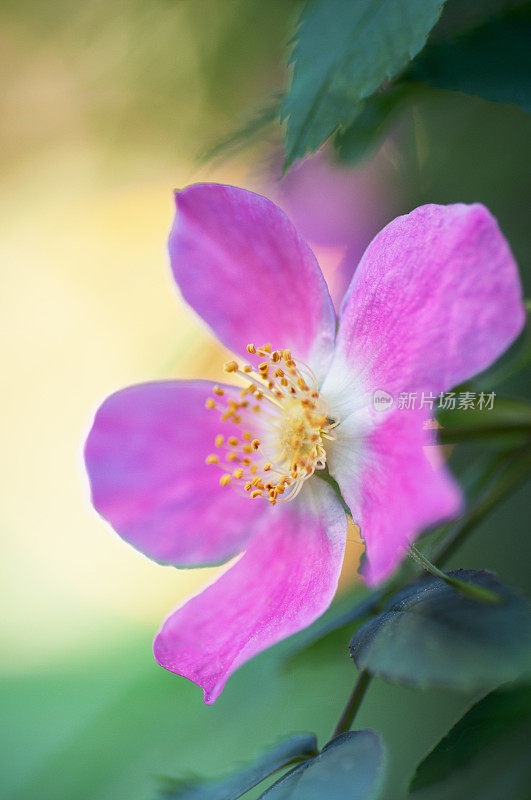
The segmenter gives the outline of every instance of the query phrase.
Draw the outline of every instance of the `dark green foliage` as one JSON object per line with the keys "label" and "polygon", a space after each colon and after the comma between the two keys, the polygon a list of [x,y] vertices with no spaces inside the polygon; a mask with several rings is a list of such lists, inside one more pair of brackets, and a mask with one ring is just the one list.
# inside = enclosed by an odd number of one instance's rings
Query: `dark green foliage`
{"label": "dark green foliage", "polygon": [[411,783],[410,789],[415,800],[451,800],[455,798],[480,797],[484,800],[506,797],[512,800],[527,800],[531,783],[531,761],[528,756],[531,727],[531,689],[528,685],[514,688],[503,688],[488,695],[478,703],[457,723],[420,764]]}
{"label": "dark green foliage", "polygon": [[432,577],[423,579],[401,591],[392,598],[384,612],[362,626],[355,634],[350,644],[351,654],[357,666],[387,679],[415,686],[440,686],[464,691],[487,689],[498,683],[517,678],[531,669],[531,621],[528,604],[513,590],[501,584],[493,574],[472,570],[458,570],[448,573],[451,577],[494,592],[503,600],[500,604],[484,603],[465,597],[440,579]]}
{"label": "dark green foliage", "polygon": [[293,763],[310,758],[317,754],[317,741],[314,735],[298,735],[284,741],[262,756],[256,763],[239,773],[217,781],[208,782],[182,781],[168,779],[166,788],[161,796],[170,800],[235,800],[274,772]]}
{"label": "dark green foliage", "polygon": [[292,58],[294,64],[292,86],[282,106],[282,118],[287,119],[286,138],[286,168],[296,159],[316,150],[337,128],[346,128],[354,121],[360,110],[358,104],[371,95],[386,81],[395,77],[422,48],[430,31],[438,19],[445,0],[358,0],[354,3],[349,0],[316,0],[307,4],[301,17]]}
{"label": "dark green foliage", "polygon": [[531,10],[527,8],[502,19],[494,20],[452,40],[432,44],[413,62],[407,77],[421,81],[434,87],[477,95],[492,101],[515,104],[527,111],[531,111]]}
{"label": "dark green foliage", "polygon": [[386,90],[377,93],[368,98],[360,104],[359,113],[349,127],[336,135],[334,143],[338,156],[341,160],[350,163],[354,163],[370,156],[379,146],[410,94],[414,89],[408,83],[404,82],[395,85]]}
{"label": "dark green foliage", "polygon": [[306,761],[287,774],[260,796],[260,800],[316,800],[342,798],[350,800],[375,800],[381,796],[385,762],[383,750],[379,737],[371,731],[346,732],[338,736],[327,745],[320,754],[310,761]]}

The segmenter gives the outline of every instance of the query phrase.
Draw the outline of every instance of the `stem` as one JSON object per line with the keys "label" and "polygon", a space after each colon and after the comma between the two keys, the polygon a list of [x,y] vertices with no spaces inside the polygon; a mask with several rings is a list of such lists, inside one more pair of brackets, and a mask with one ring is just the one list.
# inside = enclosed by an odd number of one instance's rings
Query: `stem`
{"label": "stem", "polygon": [[362,670],[359,675],[351,695],[348,700],[346,706],[336,727],[332,738],[351,729],[354,719],[372,679],[372,675],[365,670]]}
{"label": "stem", "polygon": [[449,575],[438,568],[423,554],[411,543],[409,549],[410,555],[429,573],[442,580],[461,594],[467,597],[478,601],[498,604],[502,601],[498,594],[482,587],[465,582]]}

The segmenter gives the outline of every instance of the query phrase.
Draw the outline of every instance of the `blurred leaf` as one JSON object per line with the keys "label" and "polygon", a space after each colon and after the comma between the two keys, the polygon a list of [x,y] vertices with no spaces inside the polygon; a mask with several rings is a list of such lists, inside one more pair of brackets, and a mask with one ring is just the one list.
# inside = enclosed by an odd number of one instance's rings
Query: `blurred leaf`
{"label": "blurred leaf", "polygon": [[489,688],[494,684],[514,679],[531,670],[531,619],[527,602],[513,590],[501,584],[492,574],[473,570],[457,570],[447,573],[453,578],[479,586],[498,594],[504,601],[499,605],[479,603],[460,594],[441,580],[433,577],[423,579],[394,595],[383,613],[363,625],[355,634],[350,644],[351,654],[358,668],[391,680],[417,686],[440,686],[464,691]]}
{"label": "blurred leaf", "polygon": [[529,43],[531,39],[531,10],[529,7],[502,19],[492,21],[452,41],[429,45],[412,65],[408,73],[409,77],[439,88],[478,95],[488,100],[505,103],[514,103],[527,111],[531,111],[531,60]]}
{"label": "blurred leaf", "polygon": [[173,781],[169,780],[168,785],[163,791],[162,796],[171,800],[235,800],[276,771],[297,761],[310,758],[318,753],[316,736],[312,735],[297,735],[279,744],[263,756],[253,765],[238,774],[214,782],[204,783],[193,783],[179,780]]}
{"label": "blurred leaf", "polygon": [[246,145],[251,144],[254,139],[262,135],[265,129],[278,119],[280,108],[280,95],[275,95],[265,104],[248,117],[226,137],[220,140],[204,154],[201,160],[205,162],[227,155],[231,152]]}
{"label": "blurred leaf", "polygon": [[327,798],[347,798],[351,800],[376,800],[381,794],[385,765],[384,751],[379,738],[375,733],[366,730],[341,734],[332,740],[315,758],[300,765],[288,773],[261,795],[259,800],[320,800]]}
{"label": "blurred leaf", "polygon": [[358,103],[371,95],[388,79],[395,77],[422,48],[430,31],[437,21],[445,0],[359,0],[355,3],[350,0],[315,0],[307,4],[301,16],[292,58],[294,64],[292,84],[282,106],[282,118],[287,120],[285,169],[295,160],[316,149],[340,127],[348,127],[359,113]]}
{"label": "blurred leaf", "polygon": [[368,156],[379,147],[393,120],[401,108],[408,94],[413,89],[406,83],[400,83],[386,90],[374,94],[360,104],[360,111],[350,126],[345,130],[339,131],[334,140],[334,146],[340,159],[349,163],[354,163]]}
{"label": "blurred leaf", "polygon": [[531,448],[526,444],[522,448],[493,456],[468,475],[466,489],[468,498],[477,498],[467,509],[460,519],[446,528],[445,534],[440,540],[435,552],[429,556],[440,566],[446,562],[455,551],[459,545],[480,522],[503,501],[528,479],[531,473]]}
{"label": "blurred leaf", "polygon": [[471,4],[470,0],[447,0],[441,17],[430,38],[430,42],[445,39],[455,38],[455,36],[470,30],[506,13],[511,10],[525,5],[529,0],[475,0]]}
{"label": "blurred leaf", "polygon": [[531,687],[524,686],[494,691],[470,709],[419,765],[410,786],[411,792],[415,799],[446,800],[456,797],[480,797],[484,800],[505,797],[515,800],[528,800],[531,777],[531,761],[529,757],[529,738],[531,734]]}
{"label": "blurred leaf", "polygon": [[439,409],[436,417],[443,427],[439,432],[439,440],[444,443],[453,443],[472,438],[516,435],[516,440],[531,436],[531,404],[521,401],[496,396],[492,410],[474,408],[468,409]]}

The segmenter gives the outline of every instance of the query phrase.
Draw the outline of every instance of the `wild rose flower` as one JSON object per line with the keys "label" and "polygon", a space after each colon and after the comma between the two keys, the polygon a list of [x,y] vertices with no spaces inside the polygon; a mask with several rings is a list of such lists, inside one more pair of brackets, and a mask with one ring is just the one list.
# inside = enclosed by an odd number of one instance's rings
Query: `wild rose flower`
{"label": "wild rose flower", "polygon": [[329,474],[336,480],[366,543],[365,580],[374,585],[392,573],[409,542],[426,526],[458,513],[461,493],[444,464],[424,455],[433,434],[425,426],[430,410],[393,407],[384,414],[372,408],[373,392],[440,394],[489,366],[519,333],[525,320],[517,267],[492,215],[482,205],[423,206],[391,222],[367,247],[344,299],[338,321],[317,260],[284,214],[266,198],[231,186],[195,185],[176,195],[177,214],[168,242],[173,273],[185,299],[237,357],[225,366],[230,376],[241,376],[244,387],[197,381],[156,382],[125,388],[107,399],[97,413],[85,449],[94,505],[124,539],[158,562],[184,566],[215,564],[244,553],[221,577],[167,617],[153,645],[158,663],[202,686],[207,704],[216,700],[231,672],[258,652],[310,624],[326,610],[334,595],[344,553],[347,519],[333,486],[318,476]]}

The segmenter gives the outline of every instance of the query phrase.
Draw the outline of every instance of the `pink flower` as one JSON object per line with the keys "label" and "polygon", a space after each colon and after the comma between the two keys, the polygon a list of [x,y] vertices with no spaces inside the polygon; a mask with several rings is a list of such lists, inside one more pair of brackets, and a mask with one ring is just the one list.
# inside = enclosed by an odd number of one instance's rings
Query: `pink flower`
{"label": "pink flower", "polygon": [[216,700],[231,672],[258,652],[310,624],[325,611],[334,596],[343,556],[347,523],[344,509],[330,484],[318,476],[325,469],[335,478],[366,543],[365,579],[374,585],[392,573],[409,542],[426,526],[458,513],[461,493],[442,462],[424,455],[433,433],[424,426],[430,411],[393,407],[384,413],[373,408],[374,391],[382,390],[397,398],[400,392],[441,393],[482,370],[498,357],[523,328],[524,313],[517,267],[492,215],[482,205],[423,206],[389,224],[372,242],[362,258],[343,303],[338,324],[327,287],[314,256],[286,216],[271,201],[245,190],[219,185],[195,185],[176,195],[177,215],[168,241],[173,272],[185,299],[239,359],[227,364],[227,373],[239,373],[246,388],[202,382],[167,381],[129,387],[109,397],[97,413],[85,449],[94,505],[124,539],[157,561],[183,566],[220,563],[242,552],[241,558],[213,584],[172,613],[159,631],[154,647],[158,663],[202,686],[207,704]]}

